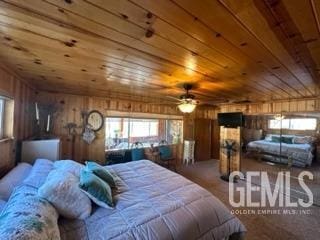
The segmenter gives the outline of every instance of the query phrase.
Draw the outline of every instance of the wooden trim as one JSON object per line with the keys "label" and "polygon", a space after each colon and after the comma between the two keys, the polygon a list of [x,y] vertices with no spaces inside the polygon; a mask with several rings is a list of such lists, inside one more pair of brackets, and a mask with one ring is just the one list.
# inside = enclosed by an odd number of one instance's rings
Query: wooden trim
{"label": "wooden trim", "polygon": [[183,120],[183,116],[177,115],[160,114],[150,113],[145,113],[131,112],[113,111],[108,110],[106,116],[107,117],[122,117],[135,118],[139,118],[158,119],[166,119],[179,120]]}
{"label": "wooden trim", "polygon": [[286,102],[301,101],[316,100],[320,100],[320,97],[306,97],[302,98],[298,98],[282,99],[278,99],[266,101],[257,101],[249,103],[227,103],[217,104],[217,108],[224,106],[244,105],[253,105],[264,104],[277,103]]}

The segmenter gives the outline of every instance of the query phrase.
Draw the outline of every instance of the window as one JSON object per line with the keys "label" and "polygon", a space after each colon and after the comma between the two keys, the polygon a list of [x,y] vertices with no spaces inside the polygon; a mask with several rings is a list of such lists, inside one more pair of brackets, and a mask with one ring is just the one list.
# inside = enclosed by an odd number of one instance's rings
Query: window
{"label": "window", "polygon": [[281,121],[282,120],[270,119],[269,122],[269,128],[272,129],[278,129],[283,128],[281,129],[300,130],[315,130],[317,127],[317,119],[315,118],[294,118],[290,119],[284,119]]}
{"label": "window", "polygon": [[0,96],[0,139],[9,138],[13,137],[13,128],[14,110],[14,101],[11,99],[4,97]]}
{"label": "window", "polygon": [[155,147],[161,140],[166,140],[170,144],[176,144],[181,142],[182,138],[182,120],[157,119],[133,118],[121,118],[111,117],[105,119],[106,139],[106,151],[110,150],[129,149],[133,143],[138,142],[142,143],[143,147],[150,147],[152,143]]}

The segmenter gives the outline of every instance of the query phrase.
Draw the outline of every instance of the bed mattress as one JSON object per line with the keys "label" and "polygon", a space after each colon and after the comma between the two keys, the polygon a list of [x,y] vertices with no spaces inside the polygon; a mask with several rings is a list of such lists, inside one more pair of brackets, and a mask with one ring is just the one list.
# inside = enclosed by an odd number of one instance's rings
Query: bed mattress
{"label": "bed mattress", "polygon": [[[281,146],[281,154],[282,156],[291,157],[293,161],[293,165],[296,166],[301,167],[310,166],[312,162],[314,156],[313,155],[313,146],[310,144],[290,144],[282,143]],[[247,149],[250,151],[257,151],[266,153],[270,153],[276,155],[280,155],[280,144],[278,143],[273,142],[264,140],[260,140],[256,141],[253,141],[248,144]],[[274,157],[272,161],[279,162],[286,164],[288,163],[288,159],[286,158],[282,158]]]}
{"label": "bed mattress", "polygon": [[147,160],[142,160],[116,165],[106,166],[109,170],[118,176],[117,183],[118,189],[114,196],[116,207],[113,209],[108,209],[96,207],[90,217],[83,221],[79,220],[73,221],[65,219],[60,219],[59,223],[61,238],[67,240],[78,239],[89,239],[93,240],[106,239],[150,239],[154,240],[177,239],[185,240],[192,239],[237,239],[242,238],[245,228],[242,224],[219,200],[206,190],[196,184],[177,174],[153,163]]}

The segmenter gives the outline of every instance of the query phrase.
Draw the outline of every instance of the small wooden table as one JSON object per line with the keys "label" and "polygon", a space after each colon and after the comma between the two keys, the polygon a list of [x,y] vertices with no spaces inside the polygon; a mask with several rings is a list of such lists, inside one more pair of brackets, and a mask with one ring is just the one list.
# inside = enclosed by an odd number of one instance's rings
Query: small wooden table
{"label": "small wooden table", "polygon": [[158,151],[152,151],[150,150],[145,153],[145,154],[148,160],[150,160],[156,163],[159,163],[160,161],[160,152]]}

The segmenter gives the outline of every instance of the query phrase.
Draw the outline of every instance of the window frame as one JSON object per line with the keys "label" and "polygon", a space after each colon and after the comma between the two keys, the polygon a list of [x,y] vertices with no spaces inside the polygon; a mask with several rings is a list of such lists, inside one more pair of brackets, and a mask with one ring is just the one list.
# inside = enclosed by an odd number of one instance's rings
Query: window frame
{"label": "window frame", "polygon": [[[271,125],[271,121],[289,121],[288,126],[289,127],[282,127],[281,129],[289,130],[294,131],[316,131],[318,126],[318,118],[314,117],[296,117],[294,118],[286,118],[282,120],[270,119],[268,119],[268,129],[274,130],[278,130],[281,128],[279,127],[273,128],[269,125]],[[309,119],[314,119],[315,121],[315,127],[312,129],[298,129],[291,127],[292,125],[291,121],[296,119],[304,119],[302,120]]]}
{"label": "window frame", "polygon": [[1,104],[0,115],[1,113],[0,120],[0,140],[14,139],[14,115],[15,103],[13,98],[4,95],[0,95]]}
{"label": "window frame", "polygon": [[[132,137],[130,133],[131,129],[131,120],[157,120],[158,122],[158,135],[154,136],[154,135],[145,136],[141,136],[141,138],[156,137],[158,137],[160,133],[159,128],[160,124],[160,120],[165,120],[164,127],[165,125],[164,135],[165,133],[165,139],[167,142],[168,138],[168,130],[169,126],[168,121],[176,120],[177,121],[181,121],[181,135],[179,136],[180,142],[181,144],[183,141],[183,119],[176,118],[154,117],[142,116],[144,117],[136,117],[116,116],[106,116],[105,119],[105,127],[106,125],[105,132],[105,140],[106,142],[109,137],[109,136],[107,132],[108,131],[107,124],[108,119],[113,119],[111,118],[118,119],[123,119],[121,120],[127,119],[128,121],[128,129],[127,127],[128,134],[127,132],[128,138],[128,145],[126,149],[130,149],[132,142],[131,144],[129,140],[131,136]],[[125,150],[123,149],[107,149],[107,145],[105,141],[105,150],[106,152],[110,151]],[[176,143],[168,143],[171,144],[178,144]],[[160,139],[159,141],[163,140],[164,139]]]}

